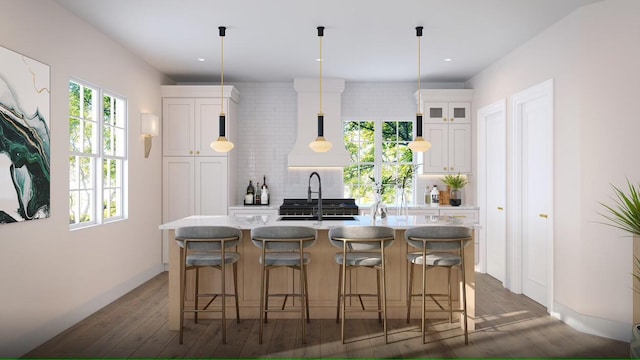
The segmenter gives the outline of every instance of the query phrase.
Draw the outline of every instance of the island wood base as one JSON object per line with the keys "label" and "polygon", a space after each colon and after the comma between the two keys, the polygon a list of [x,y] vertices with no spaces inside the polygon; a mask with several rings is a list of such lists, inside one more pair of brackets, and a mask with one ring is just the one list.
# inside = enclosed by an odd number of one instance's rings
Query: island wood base
{"label": "island wood base", "polygon": [[[338,281],[338,265],[334,259],[334,255],[341,250],[332,246],[327,237],[328,230],[318,229],[318,242],[307,250],[311,255],[311,262],[308,266],[308,277],[310,319],[331,319],[336,317]],[[409,264],[406,257],[408,246],[404,240],[404,230],[396,229],[395,243],[386,250],[387,310],[388,318],[397,319],[406,318],[407,283]],[[243,238],[237,250],[241,257],[238,264],[238,292],[241,318],[259,318],[260,268],[258,261],[260,250],[250,241],[250,230],[243,230]],[[179,330],[180,290],[180,262],[182,249],[175,243],[175,230],[169,230],[169,329]],[[475,330],[475,295],[474,244],[472,240],[465,250],[465,260],[468,319],[469,330]],[[270,293],[289,293],[293,286],[297,291],[299,275],[288,268],[272,270],[270,278]],[[376,290],[375,271],[370,269],[359,269],[352,271],[352,278],[346,283],[355,292],[375,294]],[[446,291],[447,277],[446,269],[435,268],[427,271],[427,292],[436,292],[441,293]],[[200,277],[201,292],[215,290],[219,283],[219,271],[211,269],[202,269]],[[421,293],[421,268],[417,265],[414,271],[414,293]],[[378,316],[375,312],[355,312],[348,312],[347,318],[373,318]],[[411,318],[420,319],[420,297],[415,297],[412,304]],[[193,299],[193,277],[189,271],[187,281],[187,306]],[[296,318],[296,313],[270,313],[269,318]],[[227,301],[227,317],[232,320],[235,316],[234,301]],[[227,293],[233,293],[232,272],[227,270]],[[375,298],[363,298],[366,308],[375,308],[377,304]],[[448,313],[427,313],[427,318],[448,318]],[[455,270],[452,279],[452,287],[462,288]],[[281,298],[271,298],[270,306],[282,305]],[[351,308],[361,308],[357,298],[351,298]],[[433,301],[428,301],[427,309],[437,307]],[[461,292],[451,291],[455,294]]]}

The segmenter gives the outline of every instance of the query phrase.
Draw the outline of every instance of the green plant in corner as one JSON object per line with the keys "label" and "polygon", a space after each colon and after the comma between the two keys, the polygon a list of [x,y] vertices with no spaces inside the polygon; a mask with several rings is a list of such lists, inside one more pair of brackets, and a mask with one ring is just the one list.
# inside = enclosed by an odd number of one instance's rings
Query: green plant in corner
{"label": "green plant in corner", "polygon": [[460,175],[460,173],[456,174],[457,175],[449,174],[445,175],[442,179],[443,183],[447,185],[452,189],[461,189],[466,185],[468,184],[468,180],[465,175]]}
{"label": "green plant in corner", "polygon": [[[598,213],[610,222],[600,222],[603,224],[623,230],[637,236],[640,236],[640,183],[637,187],[627,179],[628,193],[613,185],[612,186],[615,196],[613,200],[616,205],[610,206],[602,202],[598,202],[608,211],[608,214]],[[636,256],[633,277],[640,283],[640,260]],[[640,289],[636,288],[637,293]]]}

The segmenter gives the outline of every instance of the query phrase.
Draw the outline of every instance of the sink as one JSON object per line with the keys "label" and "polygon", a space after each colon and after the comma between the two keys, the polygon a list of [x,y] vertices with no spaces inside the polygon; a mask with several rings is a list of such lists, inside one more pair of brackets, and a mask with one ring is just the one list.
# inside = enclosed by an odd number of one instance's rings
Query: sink
{"label": "sink", "polygon": [[[313,221],[317,220],[316,216],[281,216],[276,220],[281,221]],[[330,221],[353,221],[357,219],[353,216],[323,216],[323,220]]]}

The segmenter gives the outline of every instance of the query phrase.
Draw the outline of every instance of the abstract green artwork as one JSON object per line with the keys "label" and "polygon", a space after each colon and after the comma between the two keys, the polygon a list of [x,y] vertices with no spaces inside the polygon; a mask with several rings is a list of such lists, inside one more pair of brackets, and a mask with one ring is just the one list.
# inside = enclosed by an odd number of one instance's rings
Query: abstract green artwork
{"label": "abstract green artwork", "polygon": [[47,218],[50,214],[50,70],[49,66],[0,46],[0,224]]}

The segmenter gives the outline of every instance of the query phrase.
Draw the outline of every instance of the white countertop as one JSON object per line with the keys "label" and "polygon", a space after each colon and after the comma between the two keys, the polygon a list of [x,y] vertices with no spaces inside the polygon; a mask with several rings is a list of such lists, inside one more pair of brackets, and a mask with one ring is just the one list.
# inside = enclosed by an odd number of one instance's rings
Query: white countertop
{"label": "white countertop", "polygon": [[354,216],[356,220],[292,221],[278,221],[279,215],[265,215],[261,216],[192,216],[159,225],[160,230],[170,230],[185,226],[228,226],[235,227],[246,230],[261,226],[285,225],[290,226],[306,226],[321,229],[328,229],[341,226],[355,226],[374,225],[387,226],[397,229],[405,229],[416,226],[429,225],[464,225],[479,228],[478,223],[468,223],[452,217],[444,216],[433,218],[425,215],[411,216],[387,216],[384,220],[377,219],[374,223],[370,216]]}

